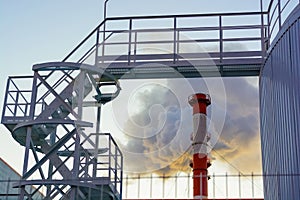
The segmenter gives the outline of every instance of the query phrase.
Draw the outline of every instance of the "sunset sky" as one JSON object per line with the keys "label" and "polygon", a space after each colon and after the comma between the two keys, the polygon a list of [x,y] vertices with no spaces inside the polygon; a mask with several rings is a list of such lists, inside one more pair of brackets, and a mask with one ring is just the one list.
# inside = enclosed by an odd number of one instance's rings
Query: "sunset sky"
{"label": "sunset sky", "polygon": [[[187,97],[193,92],[208,92],[212,97],[212,104],[209,109],[209,113],[214,113],[209,130],[212,136],[214,151],[212,155],[215,159],[210,169],[211,173],[239,172],[248,173],[254,172],[261,173],[261,164],[259,130],[258,78],[244,78],[165,80],[139,80],[121,81],[122,90],[120,95],[112,102],[103,107],[102,131],[111,132],[118,141],[125,155],[125,171],[142,173],[156,171],[163,173],[172,173],[189,170],[186,161],[181,162],[180,158],[189,147],[190,137],[192,130],[192,117],[191,108],[188,104]],[[57,0],[35,1],[0,0],[0,79],[1,83],[0,102],[0,112],[2,109],[7,77],[14,75],[32,75],[31,68],[33,64],[51,61],[60,61],[93,29],[103,20],[103,2],[94,0],[85,1],[75,0]],[[183,1],[165,0],[161,1],[155,0],[150,1],[138,0],[110,0],[108,4],[108,17],[119,16],[203,13],[220,12],[247,11],[260,11],[260,0],[209,0],[187,0]],[[0,156],[21,173],[24,148],[14,141],[9,132],[4,126],[0,124]],[[166,122],[162,125],[155,121],[156,117]],[[136,155],[143,165],[135,165]],[[224,116],[224,122],[218,121]],[[154,130],[160,130],[158,135]],[[117,112],[123,110],[122,114]],[[187,91],[186,87],[191,87]]]}

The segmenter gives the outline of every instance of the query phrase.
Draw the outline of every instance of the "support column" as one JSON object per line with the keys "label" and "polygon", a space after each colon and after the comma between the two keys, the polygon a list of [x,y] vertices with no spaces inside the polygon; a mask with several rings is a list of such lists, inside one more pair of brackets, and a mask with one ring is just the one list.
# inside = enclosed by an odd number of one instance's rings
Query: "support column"
{"label": "support column", "polygon": [[[31,137],[32,127],[30,126],[27,127],[25,150],[24,160],[23,167],[23,173],[22,171],[23,176],[25,175],[28,169],[29,157],[30,147],[31,141]],[[23,200],[26,194],[25,187],[26,186],[22,186],[21,189],[20,193],[19,200]],[[23,178],[22,176],[21,181]]]}

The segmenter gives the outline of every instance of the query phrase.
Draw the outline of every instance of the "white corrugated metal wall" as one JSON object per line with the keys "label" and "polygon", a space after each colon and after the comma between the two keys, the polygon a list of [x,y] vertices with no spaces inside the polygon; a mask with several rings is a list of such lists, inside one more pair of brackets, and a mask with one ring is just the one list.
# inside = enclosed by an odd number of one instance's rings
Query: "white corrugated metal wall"
{"label": "white corrugated metal wall", "polygon": [[269,53],[265,64],[261,72],[260,81],[260,104],[261,126],[262,155],[263,159],[263,171],[265,175],[264,182],[264,191],[266,200],[288,199],[296,199],[300,198],[300,126],[300,36],[300,7],[298,6],[287,20],[273,42],[274,45]]}

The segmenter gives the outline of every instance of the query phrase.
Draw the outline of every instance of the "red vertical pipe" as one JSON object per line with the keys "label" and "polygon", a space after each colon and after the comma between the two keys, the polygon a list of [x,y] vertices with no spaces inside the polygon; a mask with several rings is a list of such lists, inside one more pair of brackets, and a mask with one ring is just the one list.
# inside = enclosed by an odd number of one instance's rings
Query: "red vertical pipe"
{"label": "red vertical pipe", "polygon": [[194,199],[203,199],[207,198],[208,194],[207,180],[207,172],[208,162],[206,146],[207,146],[207,139],[206,120],[206,116],[207,106],[211,104],[211,101],[209,95],[199,93],[191,96],[188,98],[189,103],[193,108],[193,130],[194,128],[193,135],[193,141],[192,145],[193,149],[193,192]]}

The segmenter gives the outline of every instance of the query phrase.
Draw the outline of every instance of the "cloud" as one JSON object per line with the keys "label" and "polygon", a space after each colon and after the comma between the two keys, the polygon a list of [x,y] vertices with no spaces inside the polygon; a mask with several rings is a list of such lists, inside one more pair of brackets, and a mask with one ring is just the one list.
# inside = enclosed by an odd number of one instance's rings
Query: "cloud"
{"label": "cloud", "polygon": [[[203,91],[209,93],[212,98],[212,104],[208,110],[208,130],[211,135],[211,141],[213,149],[212,156],[226,164],[230,163],[242,172],[259,171],[261,166],[260,162],[258,110],[258,89],[251,84],[244,78],[239,78],[223,79],[226,95],[222,90],[215,80],[210,78],[209,80],[197,79],[191,79],[184,82],[177,80],[169,80],[165,85],[158,82],[152,82],[141,87],[137,91],[132,91],[134,98],[132,102],[138,107],[126,120],[122,130],[126,138],[126,142],[119,142],[125,158],[124,166],[127,173],[153,173],[169,175],[179,172],[190,172],[189,164],[191,157],[191,143],[190,136],[192,132],[192,107],[188,105],[187,98],[190,94]],[[225,116],[224,124],[220,119]],[[187,85],[192,88],[187,90]]]}
{"label": "cloud", "polygon": [[[179,101],[174,93],[167,88],[160,85],[155,85],[155,86],[138,93],[135,103],[140,106],[139,111],[129,118],[126,122],[124,128],[128,142],[124,145],[121,145],[125,158],[125,170],[131,172],[137,172],[142,173],[155,171],[158,173],[164,173],[169,174],[170,172],[181,171],[188,171],[184,166],[180,160],[187,162],[187,167],[189,160],[185,159],[189,157],[190,135],[192,128],[188,122],[192,120],[192,117],[189,112],[191,110],[186,107],[182,109]],[[189,127],[186,127],[187,123]],[[137,160],[140,162],[137,164]]]}
{"label": "cloud", "polygon": [[[227,105],[226,116],[224,126],[218,142],[214,148],[217,152],[213,153],[214,156],[227,162],[229,162],[241,171],[246,173],[254,171],[261,172],[260,142],[259,129],[258,89],[252,85],[243,78],[232,78],[224,80],[227,97]],[[217,155],[222,155],[221,157]]]}

